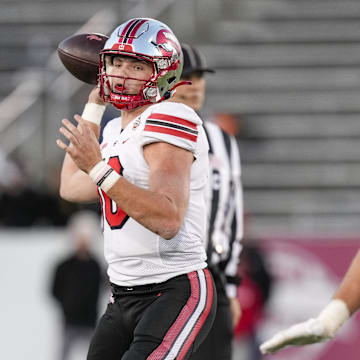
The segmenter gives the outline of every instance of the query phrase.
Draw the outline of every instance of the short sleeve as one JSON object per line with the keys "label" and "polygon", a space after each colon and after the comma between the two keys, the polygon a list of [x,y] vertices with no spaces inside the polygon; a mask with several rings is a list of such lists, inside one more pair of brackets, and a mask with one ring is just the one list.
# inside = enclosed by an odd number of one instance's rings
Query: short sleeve
{"label": "short sleeve", "polygon": [[179,103],[165,102],[152,107],[152,110],[146,118],[144,127],[142,133],[142,137],[141,142],[143,146],[154,142],[165,142],[195,153],[200,129],[202,124],[201,120],[195,112],[190,107]]}

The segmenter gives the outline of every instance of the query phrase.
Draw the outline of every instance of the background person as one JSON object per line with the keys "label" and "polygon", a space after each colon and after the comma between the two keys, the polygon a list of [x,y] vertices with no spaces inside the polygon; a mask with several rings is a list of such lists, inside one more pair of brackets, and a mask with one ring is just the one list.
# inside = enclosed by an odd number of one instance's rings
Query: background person
{"label": "background person", "polygon": [[[207,253],[209,268],[215,280],[218,300],[216,318],[208,336],[191,359],[209,359],[220,360],[231,359],[233,333],[233,329],[239,321],[241,311],[237,296],[237,288],[239,281],[237,274],[238,261],[241,248],[240,241],[243,235],[243,205],[239,149],[235,138],[226,133],[216,124],[206,121],[204,127],[209,141],[210,175],[208,198],[208,231],[204,245]],[[189,106],[196,111],[200,111],[204,103],[206,86],[205,72],[215,72],[207,67],[204,55],[196,48],[187,44],[182,44],[184,59],[184,66],[181,79],[191,81],[191,86],[178,87],[172,101],[180,102]]]}
{"label": "background person", "polygon": [[265,308],[271,296],[273,278],[266,260],[266,256],[262,248],[252,241],[243,239],[243,248],[240,257],[240,263],[238,271],[242,280],[241,285],[238,289],[238,297],[241,305],[242,313],[241,319],[235,329],[235,339],[234,343],[233,360],[238,359],[259,360],[262,356],[259,347],[258,330],[259,324],[264,317]]}
{"label": "background person", "polygon": [[93,240],[95,240],[99,225],[98,217],[93,212],[87,211],[81,211],[73,215],[70,220],[68,227],[69,235],[74,248],[70,255],[57,264],[54,271],[54,275],[51,286],[51,291],[53,296],[56,300],[62,312],[63,318],[63,337],[62,348],[60,356],[61,360],[69,359],[73,348],[80,343],[88,347],[92,335],[94,331],[98,315],[98,306],[99,294],[101,286],[102,272],[100,264],[91,249]]}

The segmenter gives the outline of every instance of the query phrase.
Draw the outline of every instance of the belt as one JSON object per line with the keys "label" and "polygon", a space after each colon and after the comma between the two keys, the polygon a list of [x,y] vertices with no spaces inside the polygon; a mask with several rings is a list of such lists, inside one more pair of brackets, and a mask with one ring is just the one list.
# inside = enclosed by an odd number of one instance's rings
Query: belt
{"label": "belt", "polygon": [[143,291],[148,291],[154,289],[160,283],[153,283],[144,285],[130,286],[120,286],[113,283],[110,283],[111,287],[112,288],[114,292],[119,292],[117,291],[124,292]]}
{"label": "belt", "polygon": [[145,291],[150,291],[154,289],[159,286],[162,286],[170,282],[180,278],[186,278],[188,274],[181,274],[183,275],[178,275],[163,282],[146,284],[145,285],[129,286],[121,286],[110,282],[111,287],[115,293],[117,291],[124,292]]}

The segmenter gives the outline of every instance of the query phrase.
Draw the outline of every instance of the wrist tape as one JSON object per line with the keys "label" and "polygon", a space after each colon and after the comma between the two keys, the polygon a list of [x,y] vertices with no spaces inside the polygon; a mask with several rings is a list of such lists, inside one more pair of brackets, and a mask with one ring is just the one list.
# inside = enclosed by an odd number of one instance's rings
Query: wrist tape
{"label": "wrist tape", "polygon": [[329,336],[333,337],[339,328],[349,319],[350,315],[349,310],[345,302],[339,299],[334,299],[323,309],[318,318],[324,325]]}
{"label": "wrist tape", "polygon": [[102,117],[106,107],[105,105],[101,105],[94,103],[87,103],[84,108],[83,112],[81,116],[84,120],[88,121],[97,125],[100,125]]}
{"label": "wrist tape", "polygon": [[103,161],[101,161],[98,163],[90,170],[89,175],[96,185],[101,188],[104,192],[108,192],[112,187],[118,180],[120,176],[111,166],[107,164]]}

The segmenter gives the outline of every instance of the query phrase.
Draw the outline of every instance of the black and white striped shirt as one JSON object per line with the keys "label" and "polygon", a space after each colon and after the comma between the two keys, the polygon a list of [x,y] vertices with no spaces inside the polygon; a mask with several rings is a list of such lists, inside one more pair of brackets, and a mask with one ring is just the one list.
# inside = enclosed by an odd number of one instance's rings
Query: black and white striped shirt
{"label": "black and white striped shirt", "polygon": [[205,245],[210,266],[216,265],[223,273],[226,278],[226,292],[229,297],[236,297],[236,276],[240,251],[242,247],[241,242],[243,235],[243,196],[241,180],[241,170],[239,148],[235,138],[221,130],[219,126],[210,122],[205,122],[204,127],[208,137],[209,145],[210,174],[208,196],[208,231]]}

